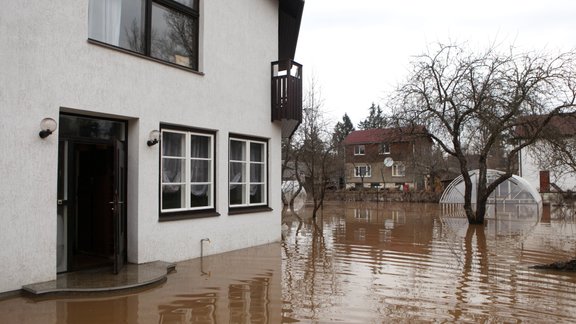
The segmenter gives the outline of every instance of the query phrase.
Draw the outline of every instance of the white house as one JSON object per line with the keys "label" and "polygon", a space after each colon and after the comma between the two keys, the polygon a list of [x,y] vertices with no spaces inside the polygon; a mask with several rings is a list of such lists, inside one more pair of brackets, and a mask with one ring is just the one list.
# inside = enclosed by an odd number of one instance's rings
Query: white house
{"label": "white house", "polygon": [[[538,140],[537,142],[521,150],[519,157],[519,175],[527,181],[542,194],[553,192],[557,192],[576,191],[576,175],[571,168],[566,165],[561,159],[557,159],[558,156],[552,152],[553,148],[548,145],[542,140]],[[550,121],[545,130],[547,134],[556,140],[564,141],[567,146],[563,149],[570,150],[574,150],[573,144],[576,139],[576,115],[562,115],[554,116]],[[521,127],[517,131],[517,135],[521,140],[525,135],[526,129]],[[537,122],[547,116],[540,116],[532,119]]]}
{"label": "white house", "polygon": [[0,136],[1,165],[0,172],[0,258],[1,262],[0,293],[18,290],[25,284],[54,280],[58,273],[108,265],[117,271],[127,262],[139,264],[159,260],[174,262],[200,256],[201,239],[210,239],[204,254],[214,254],[281,240],[281,137],[290,135],[301,120],[301,66],[293,61],[304,0],[63,0],[37,2],[7,1],[0,12]]}

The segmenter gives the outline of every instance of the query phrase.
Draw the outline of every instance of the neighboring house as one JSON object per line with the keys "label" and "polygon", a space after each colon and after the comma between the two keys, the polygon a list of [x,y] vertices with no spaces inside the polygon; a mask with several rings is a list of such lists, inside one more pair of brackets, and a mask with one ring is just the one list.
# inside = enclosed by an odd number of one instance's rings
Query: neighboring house
{"label": "neighboring house", "polygon": [[344,140],[345,150],[346,188],[361,187],[371,187],[424,190],[428,185],[427,181],[432,155],[432,141],[426,129],[421,127],[375,129],[352,131]]}
{"label": "neighboring house", "polygon": [[301,66],[293,61],[304,4],[304,0],[63,0],[33,3],[14,1],[4,3],[0,16],[0,92],[2,151],[0,175],[0,237],[2,269],[0,293],[20,289],[22,285],[56,279],[56,273],[109,266],[116,272],[127,262],[139,264],[159,260],[174,262],[200,256],[201,239],[209,238],[211,243],[204,249],[204,254],[214,254],[281,240],[281,138],[290,136],[301,121]]}
{"label": "neighboring house", "polygon": [[[545,140],[538,140],[537,142],[521,150],[519,157],[519,175],[526,180],[541,193],[573,191],[576,191],[576,174],[573,168],[569,166],[565,163],[566,159],[557,159],[558,157],[547,144]],[[556,140],[570,140],[572,145],[570,145],[565,148],[576,154],[574,150],[576,142],[576,115],[572,114],[554,116],[550,121],[548,125],[545,129],[544,136],[550,136]],[[516,131],[517,139],[524,140],[529,136],[528,127],[519,127]],[[547,116],[539,116],[528,119],[528,123],[532,125],[536,125]],[[570,164],[574,166],[576,161],[572,160]]]}

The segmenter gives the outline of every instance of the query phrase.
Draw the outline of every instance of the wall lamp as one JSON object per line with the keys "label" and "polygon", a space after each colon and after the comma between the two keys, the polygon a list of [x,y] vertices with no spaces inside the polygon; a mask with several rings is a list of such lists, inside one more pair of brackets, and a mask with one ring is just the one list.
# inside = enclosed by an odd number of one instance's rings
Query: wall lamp
{"label": "wall lamp", "polygon": [[39,136],[43,139],[47,137],[53,133],[56,130],[57,126],[57,122],[53,119],[48,117],[48,118],[43,118],[40,124],[41,131],[39,132]]}
{"label": "wall lamp", "polygon": [[157,145],[155,144],[159,143],[160,133],[158,130],[152,130],[149,135],[149,138],[147,142],[147,145],[150,146]]}

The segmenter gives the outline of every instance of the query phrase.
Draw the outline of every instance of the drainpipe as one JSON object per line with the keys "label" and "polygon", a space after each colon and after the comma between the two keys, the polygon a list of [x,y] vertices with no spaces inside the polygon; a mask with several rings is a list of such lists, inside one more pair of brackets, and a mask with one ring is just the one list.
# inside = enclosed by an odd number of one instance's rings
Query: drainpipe
{"label": "drainpipe", "polygon": [[210,272],[206,272],[204,271],[203,262],[203,250],[204,242],[210,243],[210,239],[208,238],[204,238],[200,240],[201,246],[201,251],[200,270],[202,275],[206,275],[210,276]]}
{"label": "drainpipe", "polygon": [[203,250],[204,242],[206,242],[210,243],[210,239],[208,238],[204,238],[200,240],[201,246],[201,258],[203,258]]}

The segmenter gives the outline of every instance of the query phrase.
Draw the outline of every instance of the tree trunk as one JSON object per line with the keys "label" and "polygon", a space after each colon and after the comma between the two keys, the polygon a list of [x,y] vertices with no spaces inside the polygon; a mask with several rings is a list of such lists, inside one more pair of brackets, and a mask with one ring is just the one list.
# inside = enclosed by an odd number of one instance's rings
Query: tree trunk
{"label": "tree trunk", "polygon": [[479,203],[477,204],[476,209],[472,218],[468,217],[469,224],[472,225],[477,225],[484,224],[484,222],[486,211],[486,202],[482,203],[484,204]]}
{"label": "tree trunk", "polygon": [[488,196],[487,189],[487,170],[486,163],[485,159],[481,158],[480,161],[480,166],[478,170],[477,182],[476,209],[473,217],[468,219],[470,224],[484,224],[485,215]]}

